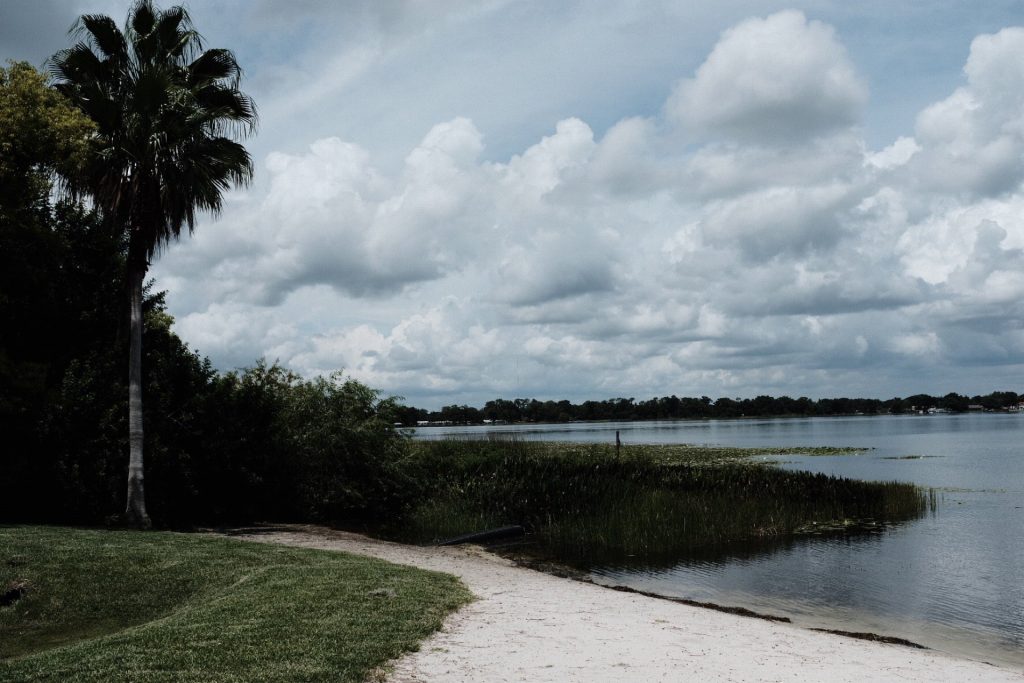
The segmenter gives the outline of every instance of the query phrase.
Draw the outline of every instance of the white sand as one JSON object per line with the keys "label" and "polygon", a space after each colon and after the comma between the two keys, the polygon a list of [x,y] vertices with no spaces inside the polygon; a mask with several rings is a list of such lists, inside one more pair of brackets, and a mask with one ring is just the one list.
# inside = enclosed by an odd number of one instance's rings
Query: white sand
{"label": "white sand", "polygon": [[297,526],[278,531],[240,536],[250,540],[344,551],[458,575],[479,599],[448,618],[442,630],[423,642],[421,649],[398,660],[388,680],[394,683],[596,681],[1024,681],[1023,673],[938,653],[847,638],[612,590],[521,568],[474,547],[428,548],[400,545],[316,527]]}

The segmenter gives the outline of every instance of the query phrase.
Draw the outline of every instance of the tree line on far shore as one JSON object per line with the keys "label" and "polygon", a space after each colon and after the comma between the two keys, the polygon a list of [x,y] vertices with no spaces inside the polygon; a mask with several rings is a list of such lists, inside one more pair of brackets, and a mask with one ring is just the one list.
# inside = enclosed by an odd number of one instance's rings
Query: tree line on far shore
{"label": "tree line on far shore", "polygon": [[536,423],[613,420],[620,421],[667,419],[702,419],[751,417],[867,415],[900,414],[924,411],[960,412],[1017,410],[1024,395],[1011,391],[997,391],[984,395],[969,396],[951,392],[941,397],[922,394],[887,399],[845,398],[824,398],[820,399],[762,396],[754,398],[723,398],[667,396],[638,401],[633,398],[617,398],[585,401],[577,404],[567,400],[497,399],[489,401],[481,408],[464,405],[449,405],[434,411],[408,406],[398,406],[399,421],[406,426],[428,423],[479,424],[490,422],[515,423]]}

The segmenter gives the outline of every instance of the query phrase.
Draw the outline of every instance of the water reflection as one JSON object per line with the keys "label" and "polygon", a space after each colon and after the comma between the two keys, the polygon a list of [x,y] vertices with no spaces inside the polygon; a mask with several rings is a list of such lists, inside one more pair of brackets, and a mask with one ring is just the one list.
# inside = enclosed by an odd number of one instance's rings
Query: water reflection
{"label": "water reflection", "polygon": [[838,543],[850,544],[878,542],[885,529],[879,527],[874,529],[816,535],[773,537],[693,547],[674,548],[671,553],[651,552],[629,556],[615,552],[602,555],[589,552],[584,556],[574,558],[571,553],[538,536],[529,539],[526,544],[512,549],[517,552],[525,552],[547,560],[569,561],[577,568],[599,576],[611,577],[626,573],[654,577],[670,574],[680,567],[687,567],[698,573],[710,575],[729,567],[749,566],[763,561],[778,553],[792,553],[805,546],[820,547],[826,543]]}
{"label": "water reflection", "polygon": [[1024,667],[1024,629],[1021,612],[1013,607],[1021,604],[1017,586],[1003,585],[999,588],[985,580],[963,584],[950,569],[964,562],[965,556],[955,552],[936,555],[913,543],[901,543],[901,531],[887,531],[880,534],[806,540],[778,544],[766,552],[734,553],[721,557],[687,557],[671,567],[605,566],[592,568],[592,574],[601,582],[619,584],[666,595],[736,606],[789,617],[804,626],[869,631],[906,638],[942,650]]}

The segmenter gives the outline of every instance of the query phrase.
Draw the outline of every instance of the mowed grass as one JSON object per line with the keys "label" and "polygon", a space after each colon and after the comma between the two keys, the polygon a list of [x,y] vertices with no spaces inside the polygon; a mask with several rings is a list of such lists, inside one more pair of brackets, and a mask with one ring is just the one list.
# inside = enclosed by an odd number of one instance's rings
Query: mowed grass
{"label": "mowed grass", "polygon": [[17,584],[27,584],[27,593],[11,605],[0,608],[0,681],[363,681],[389,660],[417,647],[418,642],[440,627],[445,616],[471,599],[469,591],[454,577],[342,553],[292,548],[188,534],[89,530],[25,526],[0,527],[0,593]]}

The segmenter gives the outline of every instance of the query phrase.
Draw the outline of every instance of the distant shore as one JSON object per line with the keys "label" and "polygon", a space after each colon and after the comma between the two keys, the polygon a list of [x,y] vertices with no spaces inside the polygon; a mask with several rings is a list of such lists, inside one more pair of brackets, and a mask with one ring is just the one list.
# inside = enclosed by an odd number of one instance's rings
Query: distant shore
{"label": "distant shore", "polygon": [[461,426],[521,426],[555,424],[570,424],[591,423],[595,424],[664,421],[717,421],[772,419],[794,419],[905,416],[963,415],[968,414],[1017,414],[1024,415],[1024,403],[999,407],[989,407],[977,406],[966,409],[950,409],[939,407],[928,407],[889,412],[866,411],[815,413],[765,413],[718,415],[690,415],[584,418],[526,420],[480,419],[468,420],[436,419],[418,420],[414,423],[398,422],[395,426],[406,428],[423,428]]}

